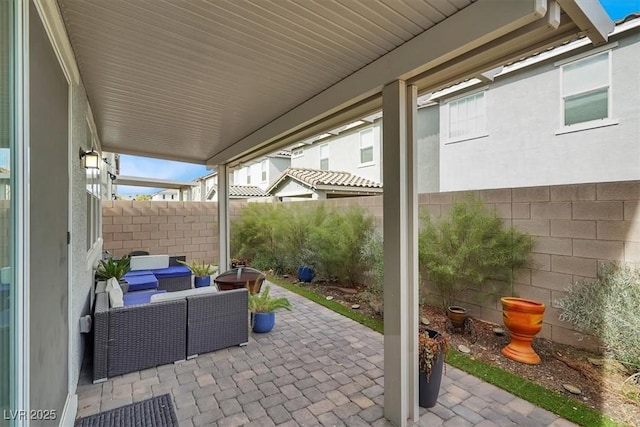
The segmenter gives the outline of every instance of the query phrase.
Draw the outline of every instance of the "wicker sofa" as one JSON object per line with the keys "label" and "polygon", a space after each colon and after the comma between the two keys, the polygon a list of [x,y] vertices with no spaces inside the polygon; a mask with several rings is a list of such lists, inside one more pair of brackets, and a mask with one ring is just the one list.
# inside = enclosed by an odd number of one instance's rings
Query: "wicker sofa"
{"label": "wicker sofa", "polygon": [[103,381],[110,377],[182,360],[204,353],[236,345],[242,345],[248,343],[248,291],[244,289],[204,294],[197,289],[185,291],[163,294],[166,300],[118,308],[110,308],[107,293],[100,293],[96,295],[93,329],[94,334],[93,375],[94,383]]}

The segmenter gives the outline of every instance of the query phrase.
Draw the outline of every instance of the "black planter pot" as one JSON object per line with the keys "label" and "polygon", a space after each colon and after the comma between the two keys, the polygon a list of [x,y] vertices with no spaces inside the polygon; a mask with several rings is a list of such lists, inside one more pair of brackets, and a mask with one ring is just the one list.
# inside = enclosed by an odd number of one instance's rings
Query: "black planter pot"
{"label": "black planter pot", "polygon": [[[428,382],[426,373],[422,372],[419,373],[419,406],[425,408],[430,408],[435,406],[439,394],[444,364],[444,353],[440,352],[437,356],[431,370],[431,374]],[[431,330],[426,330],[431,338],[437,337],[441,333]]]}

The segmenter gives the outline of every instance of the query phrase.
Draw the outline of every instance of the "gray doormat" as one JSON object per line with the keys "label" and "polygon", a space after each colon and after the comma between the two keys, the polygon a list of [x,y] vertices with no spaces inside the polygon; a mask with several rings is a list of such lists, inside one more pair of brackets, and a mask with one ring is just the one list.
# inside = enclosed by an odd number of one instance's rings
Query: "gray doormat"
{"label": "gray doormat", "polygon": [[118,408],[76,420],[75,427],[178,427],[178,421],[172,403],[171,398],[169,394],[165,394]]}

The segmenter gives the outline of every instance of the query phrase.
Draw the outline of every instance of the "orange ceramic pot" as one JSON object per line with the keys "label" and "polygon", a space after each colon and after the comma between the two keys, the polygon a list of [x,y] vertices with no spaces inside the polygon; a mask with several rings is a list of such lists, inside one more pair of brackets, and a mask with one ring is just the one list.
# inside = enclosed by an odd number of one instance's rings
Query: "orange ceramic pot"
{"label": "orange ceramic pot", "polygon": [[535,335],[542,329],[543,315],[545,309],[545,305],[537,301],[514,297],[503,297],[501,300],[503,308],[503,321],[510,333],[511,341],[508,346],[502,349],[502,354],[511,359],[520,362],[530,364],[539,364],[541,360],[530,345]]}
{"label": "orange ceramic pot", "polygon": [[468,317],[468,313],[467,309],[459,306],[450,306],[447,310],[447,316],[451,321],[454,328],[464,328],[464,323],[467,317]]}

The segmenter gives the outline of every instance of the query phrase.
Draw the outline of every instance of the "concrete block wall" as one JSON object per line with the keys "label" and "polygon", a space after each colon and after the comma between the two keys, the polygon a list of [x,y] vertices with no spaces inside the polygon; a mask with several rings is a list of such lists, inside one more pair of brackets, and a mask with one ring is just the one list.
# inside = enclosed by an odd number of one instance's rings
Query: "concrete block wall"
{"label": "concrete block wall", "polygon": [[[188,261],[194,260],[218,263],[219,243],[217,225],[217,202],[120,201],[115,201],[103,201],[103,231],[104,249],[109,251],[115,256],[123,256],[134,250],[144,250],[154,254],[185,255]],[[239,215],[244,202],[232,202],[230,208],[231,217]]]}
{"label": "concrete block wall", "polygon": [[[617,182],[437,193],[419,195],[420,210],[435,219],[446,216],[454,203],[471,194],[481,197],[487,206],[497,211],[507,224],[529,232],[536,237],[532,266],[519,270],[516,276],[514,290],[518,296],[539,300],[547,305],[541,336],[559,342],[585,347],[595,347],[596,342],[575,332],[570,324],[559,320],[560,311],[554,303],[575,280],[596,278],[598,262],[613,261],[640,262],[640,181]],[[217,218],[217,202],[146,202],[114,201],[103,204],[103,234],[106,249],[117,255],[123,255],[134,249],[147,250],[152,253],[185,254],[190,259],[217,260],[218,253]],[[498,295],[475,288],[463,296],[459,303],[470,308],[473,316],[497,323],[502,322],[502,310]],[[341,209],[356,206],[367,210],[375,219],[377,228],[382,231],[382,196],[363,197],[294,202],[303,205],[316,206],[320,204],[330,208]],[[231,219],[239,217],[246,203],[234,201],[230,207]]]}
{"label": "concrete block wall", "polygon": [[[565,290],[573,283],[579,280],[596,278],[599,262],[617,261],[640,262],[640,181],[598,183],[489,190],[421,195],[420,207],[428,210],[433,217],[441,217],[450,207],[452,202],[462,200],[467,193],[474,193],[483,199],[487,206],[495,209],[505,222],[532,234],[536,240],[533,265],[520,270],[516,276],[514,290],[515,295],[540,301],[546,304],[543,329],[540,336],[559,342],[585,347],[594,347],[598,344],[592,339],[576,333],[570,323],[559,321],[560,310],[554,302],[566,294]],[[502,295],[490,295],[480,290],[470,290],[459,303],[471,308],[473,316],[501,324],[502,310],[498,296],[510,294],[509,288],[502,287]]]}

